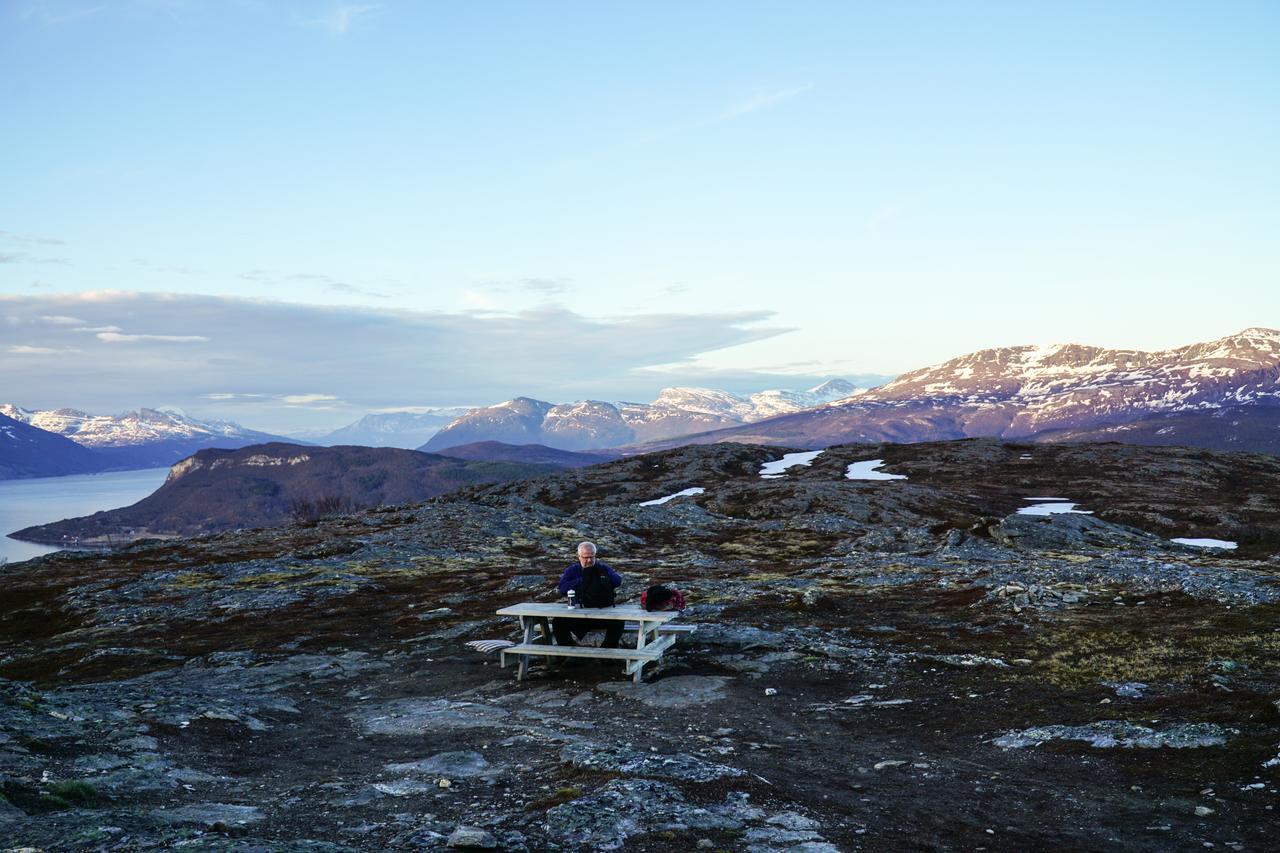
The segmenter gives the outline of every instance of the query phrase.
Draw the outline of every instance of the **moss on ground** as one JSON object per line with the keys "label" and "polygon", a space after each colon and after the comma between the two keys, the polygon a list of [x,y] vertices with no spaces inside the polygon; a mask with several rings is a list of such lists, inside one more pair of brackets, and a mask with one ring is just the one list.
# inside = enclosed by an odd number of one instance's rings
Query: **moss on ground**
{"label": "moss on ground", "polygon": [[1032,642],[1029,657],[1037,658],[1036,675],[1058,686],[1074,687],[1106,681],[1132,681],[1185,683],[1214,671],[1218,661],[1230,661],[1232,666],[1260,672],[1280,670],[1280,631],[1258,629],[1276,621],[1257,611],[1270,610],[1280,616],[1280,607],[1270,606],[1233,610],[1194,608],[1191,612],[1169,613],[1164,609],[1153,610],[1142,619],[1120,618],[1113,612],[1108,620],[1068,619],[1045,626]]}

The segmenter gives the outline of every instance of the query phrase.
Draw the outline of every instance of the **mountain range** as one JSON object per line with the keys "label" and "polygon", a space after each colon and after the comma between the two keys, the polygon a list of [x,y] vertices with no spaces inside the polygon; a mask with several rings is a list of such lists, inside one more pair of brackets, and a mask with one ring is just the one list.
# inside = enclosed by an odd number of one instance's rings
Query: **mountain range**
{"label": "mountain range", "polygon": [[95,472],[107,467],[105,461],[95,452],[61,436],[33,426],[4,414],[0,414],[0,480],[37,477],[58,476]]}
{"label": "mountain range", "polygon": [[[125,469],[169,466],[201,449],[209,447],[232,448],[283,440],[280,436],[249,429],[229,421],[196,419],[176,411],[145,408],[119,415],[96,415],[69,408],[50,410],[27,410],[11,404],[0,404],[0,415],[45,432],[60,436],[92,451],[91,455],[80,454],[81,466],[65,473],[84,473],[108,469]],[[29,476],[50,476],[54,474],[30,474]],[[0,456],[0,464],[4,464],[5,456]]]}
{"label": "mountain range", "polygon": [[1252,328],[1220,339],[1162,351],[1117,350],[1077,345],[1023,346],[986,349],[903,375],[880,387],[856,393],[838,403],[666,442],[662,445],[729,441],[817,448],[845,442],[913,442],[972,437],[995,437],[1048,442],[1110,440],[1147,444],[1181,444],[1280,453],[1280,330]]}
{"label": "mountain range", "polygon": [[372,413],[349,425],[315,438],[315,442],[326,446],[345,445],[358,445],[374,447],[396,447],[412,449],[422,445],[441,429],[468,412],[469,408],[441,408],[418,412]]}
{"label": "mountain range", "polygon": [[421,449],[434,452],[458,445],[486,441],[498,441],[511,444],[537,443],[560,449],[585,450],[661,440],[752,422],[782,413],[798,411],[848,397],[858,389],[846,380],[834,379],[804,391],[772,390],[744,396],[713,389],[678,387],[663,389],[652,403],[589,401],[555,404],[523,396],[489,407],[474,409],[439,431]]}
{"label": "mountain range", "polygon": [[[806,391],[766,391],[742,397],[719,389],[665,388],[652,403],[585,401],[557,404],[525,397],[477,409],[371,415],[322,439],[324,444],[346,441],[393,447],[429,436],[417,449],[431,452],[488,442],[574,451],[609,449],[628,454],[684,444],[727,441],[815,448],[850,442],[913,442],[972,437],[993,437],[1054,443],[1108,440],[1151,445],[1178,445],[1280,454],[1280,331],[1256,327],[1212,341],[1152,352],[1071,344],[984,349],[905,374],[875,388],[860,390],[844,380],[833,380]],[[170,465],[205,447],[235,448],[282,439],[228,422],[198,420],[176,412],[146,409],[117,416],[97,416],[71,409],[32,411],[5,404],[0,409],[0,479]]]}

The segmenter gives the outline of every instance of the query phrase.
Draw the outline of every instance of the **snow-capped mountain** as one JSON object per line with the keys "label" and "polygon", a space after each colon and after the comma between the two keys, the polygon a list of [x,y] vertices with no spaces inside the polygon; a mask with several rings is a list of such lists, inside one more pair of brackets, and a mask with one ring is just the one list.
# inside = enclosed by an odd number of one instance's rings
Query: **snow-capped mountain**
{"label": "snow-capped mountain", "polygon": [[198,420],[176,411],[145,408],[115,416],[95,415],[69,408],[42,411],[23,409],[11,404],[1,404],[0,413],[34,427],[63,436],[82,446],[98,451],[115,468],[155,467],[166,466],[203,448],[237,448],[249,445],[282,440],[277,436],[245,428],[232,422],[216,420]]}
{"label": "snow-capped mountain", "polygon": [[724,390],[684,387],[664,388],[652,403],[584,401],[557,405],[524,398],[472,411],[450,423],[421,448],[430,451],[475,442],[539,443],[559,449],[578,450],[609,447],[681,436],[750,422],[785,412],[792,412],[844,398],[858,390],[851,384],[838,378],[804,391],[770,390],[743,397]]}
{"label": "snow-capped mountain", "polygon": [[677,387],[663,389],[651,405],[658,408],[670,408],[685,411],[719,416],[741,422],[750,422],[818,406],[848,397],[859,389],[843,379],[833,379],[813,388],[801,391],[789,390],[765,390],[744,397],[720,390],[699,388]]}
{"label": "snow-capped mountain", "polygon": [[1128,421],[1151,414],[1194,410],[1280,399],[1280,331],[1252,327],[1234,336],[1163,351],[1112,350],[1071,344],[1044,347],[1022,346],[984,350],[904,375],[890,383],[855,396],[853,401],[902,403],[954,401],[990,414],[1000,411],[1011,416],[1000,434],[1010,437],[1031,435],[1042,430]]}
{"label": "snow-capped mountain", "polygon": [[42,429],[62,435],[88,447],[113,447],[183,439],[247,437],[262,441],[274,440],[269,434],[250,430],[231,422],[216,420],[197,420],[177,411],[146,408],[116,416],[91,414],[70,408],[41,411],[23,409],[11,404],[2,404],[0,413]]}
{"label": "snow-capped mountain", "polygon": [[106,467],[106,462],[95,452],[63,437],[0,413],[0,480],[20,478],[59,476],[97,471]]}
{"label": "snow-capped mountain", "polygon": [[698,437],[698,441],[733,440],[815,447],[854,441],[919,441],[981,436],[1024,438],[1066,430],[1088,430],[1149,419],[1156,416],[1243,406],[1280,407],[1280,331],[1252,328],[1220,339],[1162,351],[1114,350],[1074,344],[1006,347],[982,350],[904,375],[884,385],[850,395],[837,403]]}
{"label": "snow-capped mountain", "polygon": [[317,443],[329,446],[350,445],[412,449],[420,446],[442,428],[471,410],[466,408],[440,408],[419,412],[378,413],[367,415],[346,427],[313,437]]}

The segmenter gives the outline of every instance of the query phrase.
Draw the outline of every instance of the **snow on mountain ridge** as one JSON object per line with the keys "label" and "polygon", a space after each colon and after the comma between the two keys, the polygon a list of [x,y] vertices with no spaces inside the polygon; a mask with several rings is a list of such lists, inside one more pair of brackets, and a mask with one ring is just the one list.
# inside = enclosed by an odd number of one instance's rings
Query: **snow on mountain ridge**
{"label": "snow on mountain ridge", "polygon": [[67,437],[86,447],[116,447],[166,441],[217,437],[242,438],[264,435],[231,422],[218,420],[204,421],[182,414],[145,408],[115,416],[90,414],[76,409],[64,408],[53,410],[26,410],[11,404],[2,404],[0,412],[35,427]]}
{"label": "snow on mountain ridge", "polygon": [[829,403],[857,389],[844,379],[829,380],[807,391],[774,390],[759,392],[746,397],[724,390],[683,386],[663,388],[652,403],[583,400],[555,405],[523,397],[471,411],[441,429],[422,449],[433,451],[464,443],[485,440],[511,441],[513,421],[522,421],[520,438],[562,449],[581,450],[655,440],[738,425]]}

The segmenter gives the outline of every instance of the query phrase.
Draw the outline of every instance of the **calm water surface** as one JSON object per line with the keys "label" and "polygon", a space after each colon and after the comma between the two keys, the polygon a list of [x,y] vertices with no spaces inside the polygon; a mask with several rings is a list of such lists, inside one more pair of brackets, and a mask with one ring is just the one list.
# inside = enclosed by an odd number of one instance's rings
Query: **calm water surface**
{"label": "calm water surface", "polygon": [[0,481],[0,559],[16,562],[58,550],[53,547],[23,542],[10,538],[7,534],[27,527],[131,505],[156,490],[163,482],[168,472],[168,467],[109,473]]}

